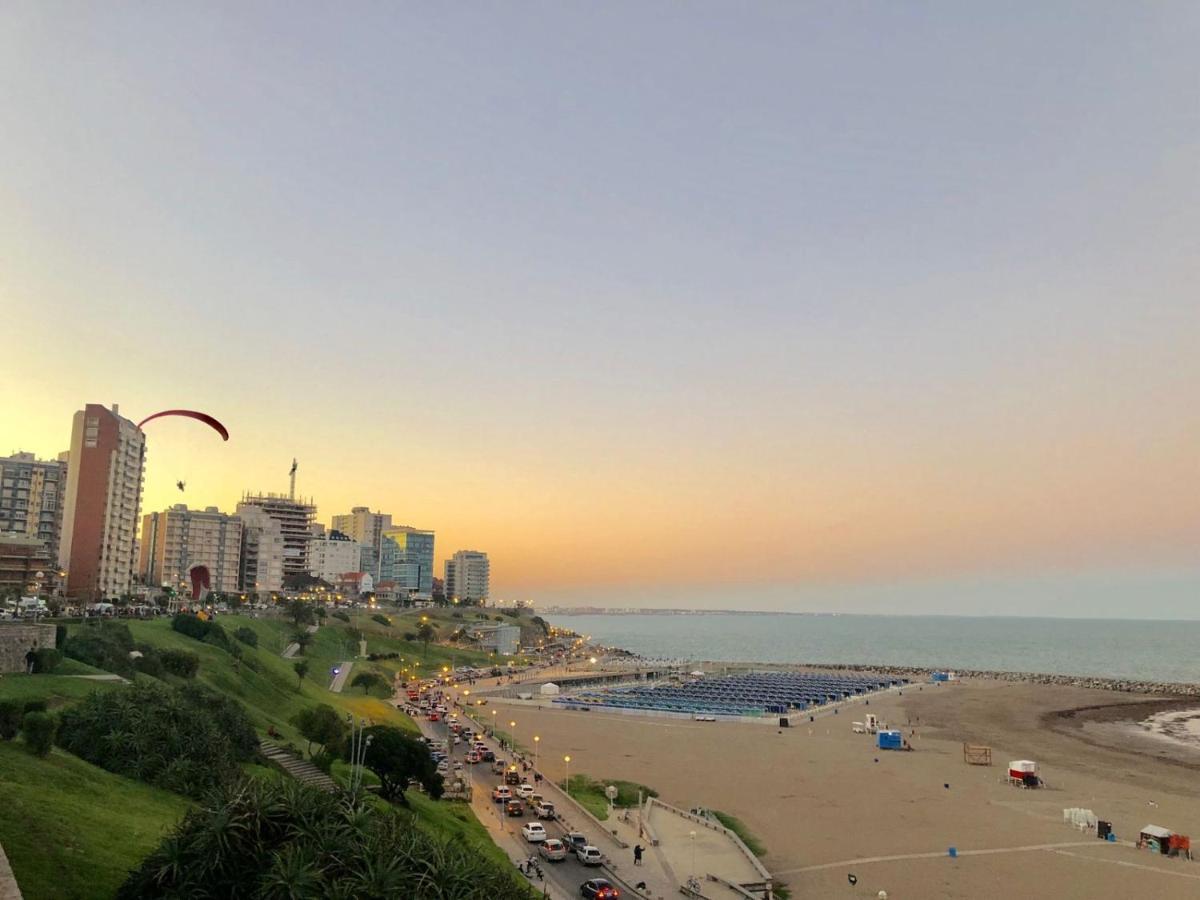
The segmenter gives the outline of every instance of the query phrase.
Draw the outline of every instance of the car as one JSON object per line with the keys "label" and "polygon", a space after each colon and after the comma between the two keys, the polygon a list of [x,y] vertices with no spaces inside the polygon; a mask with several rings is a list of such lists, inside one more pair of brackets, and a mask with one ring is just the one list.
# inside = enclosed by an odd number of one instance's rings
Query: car
{"label": "car", "polygon": [[516,796],[527,800],[534,792],[534,785],[527,783],[523,783],[516,788],[514,792]]}
{"label": "car", "polygon": [[457,745],[461,743],[461,739],[456,733],[453,737],[453,745]]}
{"label": "car", "polygon": [[511,817],[523,817],[525,809],[523,802],[518,799],[510,799],[505,804],[505,813]]}
{"label": "car", "polygon": [[511,789],[506,786],[498,786],[492,790],[492,798],[493,802],[506,802],[512,799]]}
{"label": "car", "polygon": [[523,825],[521,831],[523,836],[527,842],[534,843],[539,843],[545,841],[547,837],[547,833],[542,823],[534,820]]}
{"label": "car", "polygon": [[505,760],[493,758],[491,769],[494,774],[503,774],[506,770],[506,765]]}
{"label": "car", "polygon": [[437,722],[441,719],[439,715],[436,711],[434,712],[430,712],[428,716],[428,721],[433,722]]}
{"label": "car", "polygon": [[586,838],[582,833],[574,832],[567,832],[564,839],[569,849],[573,852],[580,847],[587,846],[588,842]]}
{"label": "car", "polygon": [[471,764],[475,764],[480,762],[481,758],[476,751],[469,751],[465,757],[467,762]]}
{"label": "car", "polygon": [[547,820],[553,820],[556,816],[555,808],[553,803],[546,801],[542,801],[534,806],[535,815],[540,819]]}
{"label": "car", "polygon": [[603,861],[603,855],[597,847],[589,844],[576,848],[576,856],[579,862],[586,866],[600,866]]}
{"label": "car", "polygon": [[521,784],[521,776],[514,766],[509,768],[509,770],[505,772],[504,780],[506,785],[516,786]]}
{"label": "car", "polygon": [[484,761],[492,762],[496,759],[494,751],[485,748],[482,752],[482,757]]}
{"label": "car", "polygon": [[620,896],[619,890],[606,879],[602,878],[590,879],[582,884],[580,888],[581,896],[587,900],[617,900]]}
{"label": "car", "polygon": [[546,838],[539,846],[538,851],[540,855],[548,861],[561,861],[566,859],[568,852],[566,845],[562,840],[555,838]]}

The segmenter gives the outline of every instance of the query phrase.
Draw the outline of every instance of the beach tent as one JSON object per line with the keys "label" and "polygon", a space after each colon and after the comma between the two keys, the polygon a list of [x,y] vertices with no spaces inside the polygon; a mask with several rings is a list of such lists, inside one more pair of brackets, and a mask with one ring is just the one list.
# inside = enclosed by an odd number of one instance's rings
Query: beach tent
{"label": "beach tent", "polygon": [[560,689],[558,685],[554,683],[545,683],[540,688],[540,694],[544,696],[555,696],[560,693]]}
{"label": "beach tent", "polygon": [[1036,779],[1038,775],[1038,766],[1036,762],[1031,760],[1014,760],[1009,762],[1009,775],[1012,779],[1028,783],[1028,776],[1032,776]]}
{"label": "beach tent", "polygon": [[1143,846],[1160,853],[1164,854],[1168,853],[1172,831],[1152,824],[1143,827],[1140,832],[1139,846]]}
{"label": "beach tent", "polygon": [[903,749],[903,741],[901,732],[898,730],[882,730],[878,732],[878,749],[885,749],[898,750]]}

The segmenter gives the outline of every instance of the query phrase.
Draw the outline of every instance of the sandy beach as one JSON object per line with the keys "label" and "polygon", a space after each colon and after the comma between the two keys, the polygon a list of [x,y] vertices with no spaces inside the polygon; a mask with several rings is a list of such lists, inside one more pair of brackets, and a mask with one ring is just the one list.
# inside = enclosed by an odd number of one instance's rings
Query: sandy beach
{"label": "sandy beach", "polygon": [[[1194,710],[1197,703],[1065,686],[981,681],[910,687],[840,711],[790,728],[728,722],[709,722],[510,706],[522,744],[539,734],[541,768],[561,780],[564,754],[572,755],[571,772],[645,782],[676,806],[716,808],[741,818],[767,845],[766,865],[800,897],[873,897],[883,888],[891,898],[1132,897],[1187,898],[1200,897],[1200,865],[1099,841],[1062,823],[1064,807],[1086,807],[1112,823],[1120,841],[1136,841],[1138,830],[1149,822],[1200,837],[1200,749],[1162,737],[1140,724],[1153,716]],[[852,733],[851,723],[869,710],[904,730],[916,752],[879,752],[870,736]],[[1038,760],[1047,788],[1027,791],[1009,786],[1004,779],[1006,762],[1019,757]],[[962,741],[991,745],[994,759],[992,768],[965,765]]]}

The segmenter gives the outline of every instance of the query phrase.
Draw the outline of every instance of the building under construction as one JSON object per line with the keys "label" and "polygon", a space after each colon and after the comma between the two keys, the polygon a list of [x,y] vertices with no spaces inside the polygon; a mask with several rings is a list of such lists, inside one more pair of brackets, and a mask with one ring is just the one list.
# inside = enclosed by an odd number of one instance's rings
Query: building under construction
{"label": "building under construction", "polygon": [[291,574],[308,573],[310,569],[308,546],[311,535],[311,527],[315,520],[317,508],[310,500],[271,493],[245,493],[237,506],[238,514],[248,507],[258,507],[270,518],[279,523],[283,541],[283,573],[285,577]]}

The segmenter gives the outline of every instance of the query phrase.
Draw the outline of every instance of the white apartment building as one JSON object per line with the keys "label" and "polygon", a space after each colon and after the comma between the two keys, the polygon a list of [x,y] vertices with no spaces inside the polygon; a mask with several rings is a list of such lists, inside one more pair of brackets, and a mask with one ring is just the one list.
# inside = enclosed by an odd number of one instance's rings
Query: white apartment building
{"label": "white apartment building", "polygon": [[284,573],[284,538],[282,528],[277,520],[261,508],[239,503],[237,517],[242,524],[239,582],[240,590],[251,593],[278,591],[282,589]]}
{"label": "white apartment building", "polygon": [[325,532],[322,526],[314,526],[313,533],[309,543],[309,552],[310,574],[333,584],[339,581],[344,574],[361,571],[360,560],[361,545],[336,529]]}
{"label": "white apartment building", "polygon": [[131,591],[136,563],[136,540],[140,502],[144,479],[145,437],[133,422],[120,416],[116,404],[110,409],[98,404],[88,404],[74,415],[59,552],[59,565],[67,571],[67,595],[89,602],[114,597]]}
{"label": "white apartment building", "polygon": [[185,504],[178,504],[163,512],[144,515],[142,524],[139,575],[146,584],[154,587],[161,585],[184,591],[191,589],[190,574],[193,567],[204,566],[208,571],[211,590],[218,592],[233,592],[240,589],[240,564],[243,523],[241,519],[218,511],[214,506],[202,510],[189,510]]}
{"label": "white apartment building", "polygon": [[445,562],[444,588],[448,599],[462,603],[485,605],[490,593],[490,564],[486,553],[472,550],[465,550],[457,552]]}
{"label": "white apartment building", "polygon": [[252,494],[246,493],[237,507],[238,514],[246,507],[257,507],[279,523],[283,542],[283,558],[284,575],[309,573],[308,546],[316,514],[316,505],[305,500],[277,494]]}

